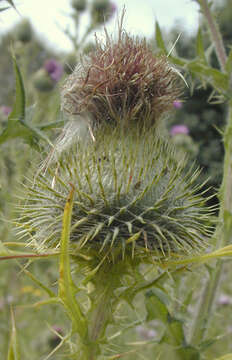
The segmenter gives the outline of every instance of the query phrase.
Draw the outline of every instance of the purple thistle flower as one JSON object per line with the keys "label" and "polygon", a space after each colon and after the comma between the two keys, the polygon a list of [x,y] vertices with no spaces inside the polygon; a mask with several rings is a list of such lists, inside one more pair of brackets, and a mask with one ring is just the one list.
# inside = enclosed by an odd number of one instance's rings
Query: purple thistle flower
{"label": "purple thistle flower", "polygon": [[173,106],[177,109],[183,108],[182,107],[182,102],[178,101],[180,100],[176,100],[173,102]]}
{"label": "purple thistle flower", "polygon": [[106,43],[96,40],[96,50],[90,53],[88,58],[84,58],[71,75],[66,80],[63,87],[62,98],[62,109],[70,114],[79,114],[87,111],[93,115],[95,124],[99,125],[106,120],[107,123],[115,124],[124,122],[130,126],[134,123],[140,123],[149,127],[158,121],[165,112],[173,109],[173,102],[178,98],[181,93],[179,78],[168,62],[166,56],[155,56],[153,51],[144,39],[136,38],[130,36],[119,26],[118,39],[114,42],[107,34]]}
{"label": "purple thistle flower", "polygon": [[185,125],[175,125],[171,128],[170,132],[171,136],[174,136],[178,134],[182,134],[187,135],[189,134],[189,130],[187,126]]}
{"label": "purple thistle flower", "polygon": [[50,77],[54,82],[58,82],[60,79],[63,73],[63,68],[61,64],[57,61],[54,59],[48,59],[44,64],[44,69],[46,70]]}
{"label": "purple thistle flower", "polygon": [[223,293],[221,294],[220,295],[218,299],[218,304],[221,305],[231,305],[232,303],[232,298],[229,296]]}
{"label": "purple thistle flower", "polygon": [[111,2],[110,5],[110,13],[111,17],[114,15],[117,10],[117,5],[115,3]]}
{"label": "purple thistle flower", "polygon": [[3,105],[3,106],[0,107],[2,114],[6,116],[7,118],[10,113],[11,113],[12,109],[11,107]]}

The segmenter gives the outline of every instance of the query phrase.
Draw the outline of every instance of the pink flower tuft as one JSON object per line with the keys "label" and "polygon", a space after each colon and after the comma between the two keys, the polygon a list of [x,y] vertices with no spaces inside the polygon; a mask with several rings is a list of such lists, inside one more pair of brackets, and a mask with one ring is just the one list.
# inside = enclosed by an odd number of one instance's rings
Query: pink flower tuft
{"label": "pink flower tuft", "polygon": [[96,45],[96,50],[90,53],[88,58],[83,58],[74,71],[67,79],[63,87],[62,96],[62,109],[71,114],[79,114],[86,111],[92,114],[94,123],[99,125],[104,121],[111,124],[121,123],[131,126],[135,123],[148,126],[155,124],[162,115],[173,108],[173,103],[181,93],[180,83],[179,78],[165,56],[157,56],[146,42],[145,39],[135,38],[130,36],[121,28],[119,28],[118,40],[114,41],[106,32],[106,39],[105,44],[97,40]]}
{"label": "pink flower tuft", "polygon": [[174,136],[178,134],[182,134],[187,135],[189,134],[189,130],[187,126],[185,125],[176,125],[172,127],[170,131],[171,136]]}
{"label": "pink flower tuft", "polygon": [[7,118],[10,113],[11,113],[12,109],[11,107],[3,105],[3,106],[0,107],[2,114],[6,116]]}
{"label": "pink flower tuft", "polygon": [[178,109],[182,108],[183,104],[182,106],[182,102],[178,101],[180,100],[176,100],[173,102],[173,106],[177,109]]}

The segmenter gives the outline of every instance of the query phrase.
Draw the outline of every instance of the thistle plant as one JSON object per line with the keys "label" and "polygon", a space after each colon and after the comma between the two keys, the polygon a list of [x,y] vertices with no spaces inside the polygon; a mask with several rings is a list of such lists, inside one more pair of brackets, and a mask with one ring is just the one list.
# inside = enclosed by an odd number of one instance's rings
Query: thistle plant
{"label": "thistle plant", "polygon": [[[57,331],[58,341],[48,358],[65,345],[69,346],[68,357],[81,360],[114,359],[128,355],[132,348],[121,348],[114,340],[128,329],[156,318],[161,324],[158,338],[139,345],[165,344],[165,351],[160,355],[154,352],[155,356],[167,356],[170,346],[172,359],[181,360],[204,359],[203,350],[206,346],[200,337],[204,337],[207,331],[207,318],[211,313],[214,291],[217,286],[221,267],[219,261],[203,293],[199,311],[187,332],[169,301],[169,277],[178,280],[190,269],[192,264],[201,264],[212,259],[231,255],[230,236],[230,204],[226,197],[230,198],[230,161],[228,153],[226,159],[219,223],[214,220],[215,208],[207,205],[207,192],[202,190],[205,184],[197,185],[199,170],[188,165],[188,159],[172,145],[175,141],[168,142],[162,131],[163,122],[175,105],[179,107],[183,84],[182,75],[176,66],[182,66],[204,77],[205,63],[188,63],[168,55],[158,24],[156,28],[157,43],[162,51],[154,53],[145,40],[131,36],[123,31],[123,15],[116,40],[110,37],[106,30],[104,44],[97,39],[94,51],[83,57],[72,73],[66,79],[61,90],[61,107],[69,119],[61,135],[48,155],[44,166],[38,170],[38,163],[35,171],[25,183],[18,207],[19,213],[15,225],[18,238],[32,253],[5,252],[3,258],[32,257],[59,257],[59,270],[55,291],[50,289],[26,270],[21,268],[30,278],[47,293],[48,299],[36,304],[58,304],[63,307],[70,321],[70,330],[65,335],[65,330]],[[145,317],[128,325],[119,321],[121,308],[125,303],[132,311],[136,309],[137,295],[140,295],[140,304],[146,313]],[[207,68],[210,79],[224,96],[229,94],[227,78]],[[22,110],[23,86],[19,70],[16,65],[16,85],[21,89],[8,122]],[[173,138],[179,135],[188,136],[188,128],[180,128],[173,130]],[[22,120],[18,125],[29,128],[32,136],[42,134]],[[9,347],[9,354],[18,358],[13,335]],[[210,14],[206,0],[198,1],[209,18]],[[223,248],[215,248],[215,238],[223,238]],[[9,124],[7,131],[0,136],[0,142],[12,131]],[[12,312],[12,335],[16,332],[14,316]],[[231,149],[228,126],[226,149]],[[198,43],[199,52],[203,56],[201,39],[199,34]],[[85,8],[85,2],[72,2],[80,6]],[[216,49],[220,52],[221,42]],[[227,68],[223,62],[223,71]]]}
{"label": "thistle plant", "polygon": [[[191,169],[187,171],[186,159],[177,155],[173,147],[166,142],[161,133],[158,125],[181,92],[181,79],[177,70],[170,65],[166,57],[153,54],[146,41],[131,37],[122,28],[120,23],[117,40],[112,40],[106,32],[106,41],[104,46],[97,41],[96,51],[83,60],[65,82],[62,91],[62,107],[71,117],[71,129],[76,129],[71,136],[70,147],[63,147],[67,134],[56,144],[54,161],[47,162],[45,170],[38,173],[32,178],[31,185],[26,187],[26,202],[20,205],[20,216],[17,223],[18,231],[21,239],[28,241],[28,245],[41,254],[56,250],[61,251],[67,262],[60,265],[60,296],[73,324],[73,332],[78,334],[79,340],[76,350],[77,359],[96,359],[105,352],[104,343],[110,345],[107,335],[108,324],[112,323],[117,306],[126,294],[134,298],[136,290],[148,285],[146,279],[141,277],[140,270],[141,265],[153,264],[156,271],[163,266],[169,267],[169,262],[178,259],[187,259],[210,248],[209,238],[212,234],[213,216],[214,208],[208,208],[201,192],[201,186],[197,186],[195,182],[199,171]],[[89,294],[90,306],[86,308],[77,303],[73,290],[70,294],[71,302],[66,299],[63,272],[70,260],[82,289],[92,283],[95,287]],[[124,287],[123,294],[118,297],[118,291]],[[71,274],[66,274],[69,282]],[[86,130],[81,132],[81,126]]]}

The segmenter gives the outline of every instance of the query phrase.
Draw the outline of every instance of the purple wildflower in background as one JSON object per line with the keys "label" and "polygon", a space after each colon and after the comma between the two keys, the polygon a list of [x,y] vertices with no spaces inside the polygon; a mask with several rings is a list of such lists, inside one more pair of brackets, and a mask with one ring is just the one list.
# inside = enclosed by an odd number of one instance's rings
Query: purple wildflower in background
{"label": "purple wildflower in background", "polygon": [[182,102],[178,101],[180,100],[176,100],[173,102],[173,106],[177,109],[180,109],[182,106]]}
{"label": "purple wildflower in background", "polygon": [[0,107],[2,114],[6,116],[7,118],[10,113],[11,113],[12,109],[11,107],[3,105],[3,106]]}
{"label": "purple wildflower in background", "polygon": [[218,299],[218,304],[221,305],[232,305],[232,298],[226,294],[222,293],[222,295],[221,293]]}
{"label": "purple wildflower in background", "polygon": [[62,66],[57,60],[53,59],[48,59],[44,64],[44,68],[50,76],[51,78],[54,82],[58,82],[60,79],[63,73],[63,68]]}
{"label": "purple wildflower in background", "polygon": [[187,135],[189,134],[189,130],[187,126],[185,125],[176,125],[172,127],[170,131],[171,136],[174,136],[178,134],[182,134]]}
{"label": "purple wildflower in background", "polygon": [[111,9],[110,14],[112,16],[116,13],[117,9],[117,5],[114,3],[110,3],[110,11]]}
{"label": "purple wildflower in background", "polygon": [[50,346],[52,349],[57,347],[60,343],[61,342],[63,333],[62,328],[59,327],[55,325],[54,327],[53,325],[54,332],[55,330],[55,334],[52,335],[52,337],[50,337],[48,341]]}

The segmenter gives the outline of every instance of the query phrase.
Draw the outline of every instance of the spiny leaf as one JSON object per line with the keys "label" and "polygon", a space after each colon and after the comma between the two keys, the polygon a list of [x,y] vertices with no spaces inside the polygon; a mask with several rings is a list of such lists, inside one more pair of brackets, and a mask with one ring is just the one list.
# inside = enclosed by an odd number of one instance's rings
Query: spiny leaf
{"label": "spiny leaf", "polygon": [[163,51],[166,55],[168,52],[166,48],[165,43],[163,39],[160,27],[158,23],[159,22],[156,22],[155,27],[155,35],[157,47]]}
{"label": "spiny leaf", "polygon": [[174,346],[175,351],[181,359],[190,360],[196,360],[200,359],[200,355],[197,349],[187,344],[184,332],[183,325],[182,321],[174,317],[170,314],[167,306],[169,301],[167,296],[161,289],[155,288],[151,291],[147,292],[146,299],[147,321],[155,319],[160,319],[166,326],[164,335],[161,340],[162,343],[167,343],[170,345]]}
{"label": "spiny leaf", "polygon": [[205,53],[203,41],[201,29],[199,29],[198,32],[196,39],[196,51],[198,56],[200,60],[204,62],[206,64],[207,64],[206,57],[205,58]]}
{"label": "spiny leaf", "polygon": [[183,329],[183,324],[180,320],[170,316],[169,314],[168,319],[168,324],[166,334],[166,342],[172,345],[177,346],[185,346],[186,344],[185,335]]}
{"label": "spiny leaf", "polygon": [[13,109],[8,118],[7,124],[5,128],[0,135],[0,145],[10,139],[14,139],[20,137],[29,145],[37,150],[40,150],[38,143],[40,139],[44,140],[51,145],[49,139],[40,131],[41,130],[31,126],[30,124],[25,121],[25,105],[26,101],[25,96],[25,91],[22,76],[16,60],[15,56],[13,56],[13,65],[15,74],[15,78],[16,94],[15,101]]}
{"label": "spiny leaf", "polygon": [[155,319],[159,319],[165,323],[166,323],[168,316],[169,312],[167,306],[169,300],[168,300],[167,296],[164,292],[159,289],[156,288],[151,291],[147,292],[145,300],[147,313],[147,321],[150,321]]}
{"label": "spiny leaf", "polygon": [[7,248],[1,240],[0,241],[0,257],[2,256],[6,256],[10,254],[9,250]]}
{"label": "spiny leaf", "polygon": [[14,0],[6,0],[15,10],[18,14],[19,14],[19,13],[13,1]]}
{"label": "spiny leaf", "polygon": [[216,337],[214,338],[208,339],[200,343],[198,347],[199,348],[201,352],[203,352],[211,346],[217,341],[218,341],[218,338]]}
{"label": "spiny leaf", "polygon": [[10,8],[10,7],[7,6],[7,7],[0,8],[0,12],[2,12]]}
{"label": "spiny leaf", "polygon": [[220,92],[225,93],[228,89],[229,84],[228,75],[223,73],[218,70],[199,62],[199,61],[195,60],[193,61],[192,61],[187,64],[187,68],[194,74],[198,76],[209,83]]}
{"label": "spiny leaf", "polygon": [[17,335],[15,320],[13,311],[11,308],[11,317],[12,325],[11,332],[10,341],[8,349],[8,355],[7,360],[20,360],[20,356],[18,340]]}
{"label": "spiny leaf", "polygon": [[12,59],[13,61],[13,65],[15,74],[16,92],[16,97],[12,112],[11,113],[9,117],[9,119],[19,118],[17,119],[22,120],[23,120],[25,116],[25,91],[22,76],[14,55]]}
{"label": "spiny leaf", "polygon": [[42,289],[51,297],[55,297],[57,295],[45,285],[31,273],[27,270],[24,268],[22,268],[22,271],[34,282]]}
{"label": "spiny leaf", "polygon": [[63,220],[63,224],[61,238],[60,262],[59,267],[59,273],[60,275],[58,283],[59,285],[59,295],[72,321],[73,325],[73,331],[77,331],[81,337],[85,337],[87,329],[86,322],[79,306],[76,300],[75,295],[75,286],[72,279],[71,272],[69,250],[70,231],[71,225],[74,191],[74,187],[72,187],[69,195],[64,209]]}
{"label": "spiny leaf", "polygon": [[182,68],[186,67],[184,66],[189,62],[183,58],[179,57],[178,58],[171,55],[169,57],[170,62],[178,66],[181,66]]}

